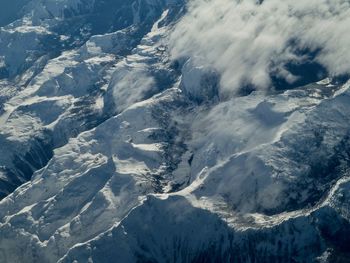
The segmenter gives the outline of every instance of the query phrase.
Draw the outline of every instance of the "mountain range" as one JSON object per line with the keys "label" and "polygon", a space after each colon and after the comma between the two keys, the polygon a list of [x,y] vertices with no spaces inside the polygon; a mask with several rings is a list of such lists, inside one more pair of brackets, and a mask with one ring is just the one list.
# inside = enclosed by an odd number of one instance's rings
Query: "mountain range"
{"label": "mountain range", "polygon": [[[234,1],[168,0],[3,0],[0,7],[0,263],[53,263],[168,262],[317,263],[350,262],[350,85],[348,74],[346,36],[333,43],[338,32],[331,30],[329,21],[335,22],[339,30],[350,25],[345,15],[350,11],[349,1],[339,0],[332,6],[325,0],[312,14],[307,7],[288,0],[288,19],[298,17],[302,23],[285,25],[265,16],[269,12],[276,12],[276,18],[286,8],[276,0],[254,1]],[[311,18],[323,25],[326,32],[307,30]],[[291,32],[302,32],[302,37],[291,36]],[[322,38],[311,38],[316,31]]]}

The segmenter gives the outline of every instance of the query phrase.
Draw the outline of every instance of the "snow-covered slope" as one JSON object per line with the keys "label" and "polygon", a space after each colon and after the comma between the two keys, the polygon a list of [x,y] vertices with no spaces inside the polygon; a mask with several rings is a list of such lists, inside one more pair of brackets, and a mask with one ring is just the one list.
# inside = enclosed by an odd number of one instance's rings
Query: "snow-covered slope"
{"label": "snow-covered slope", "polygon": [[332,77],[291,89],[250,90],[231,95],[221,91],[221,73],[204,59],[196,57],[173,57],[169,48],[170,35],[179,20],[186,12],[185,2],[178,0],[77,1],[31,0],[16,7],[2,23],[0,36],[0,198],[0,262],[80,262],[334,262],[349,262],[350,252],[349,197],[350,83]]}
{"label": "snow-covered slope", "polygon": [[[1,96],[0,139],[2,147],[0,149],[2,183],[0,190],[2,197],[12,191],[15,187],[29,179],[34,171],[43,167],[52,156],[52,150],[65,144],[67,140],[85,130],[90,129],[107,118],[142,98],[151,96],[158,89],[164,89],[175,78],[165,69],[159,68],[157,64],[162,62],[160,57],[161,49],[157,50],[162,32],[154,32],[163,12],[167,8],[167,3],[152,3],[139,10],[133,10],[132,16],[135,21],[124,28],[107,34],[88,37],[89,31],[81,36],[58,36],[54,31],[66,20],[41,18],[40,25],[30,25],[35,19],[28,21],[26,17],[2,29],[1,50],[5,75],[1,83]],[[77,38],[82,37],[89,39],[78,47],[66,50],[67,37]],[[134,89],[128,87],[134,80],[128,76],[138,79],[143,85]],[[153,72],[149,77],[144,65],[148,60],[153,66]],[[38,3],[39,7],[31,13],[35,18],[37,10],[46,6]],[[173,9],[169,12],[176,12],[177,8],[175,3],[170,5]],[[55,38],[56,43],[49,42],[47,38]],[[109,110],[104,110],[104,102],[109,106]],[[123,82],[117,78],[123,74]],[[141,16],[144,23],[137,22]],[[129,2],[130,8],[136,4]],[[156,81],[163,81],[157,86]],[[113,107],[116,101],[118,107]],[[40,41],[42,37],[45,45]],[[46,46],[53,44],[57,46]]]}

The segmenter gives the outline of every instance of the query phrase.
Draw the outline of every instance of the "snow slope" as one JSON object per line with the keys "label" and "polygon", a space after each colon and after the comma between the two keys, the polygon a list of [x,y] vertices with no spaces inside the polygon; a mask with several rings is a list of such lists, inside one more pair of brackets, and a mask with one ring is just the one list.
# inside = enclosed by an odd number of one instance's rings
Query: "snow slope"
{"label": "snow slope", "polygon": [[110,1],[32,0],[21,7],[0,31],[0,198],[0,262],[80,262],[309,262],[348,262],[350,248],[349,186],[350,82],[329,78],[291,89],[244,92],[240,95],[227,96],[220,93],[220,72],[199,58],[184,57],[174,60],[169,51],[169,37],[178,19],[187,11],[182,0]]}

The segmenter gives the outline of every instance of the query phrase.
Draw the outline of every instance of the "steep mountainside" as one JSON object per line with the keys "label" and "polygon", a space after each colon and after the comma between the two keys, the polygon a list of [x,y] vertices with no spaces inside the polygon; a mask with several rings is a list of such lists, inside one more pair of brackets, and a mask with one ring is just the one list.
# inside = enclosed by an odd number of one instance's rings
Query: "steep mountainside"
{"label": "steep mountainside", "polygon": [[[181,30],[190,8],[185,0],[25,0],[0,2],[0,263],[24,262],[32,263],[139,262],[350,262],[350,82],[345,74],[333,73],[317,59],[294,65],[293,70],[301,74],[296,82],[272,76],[271,87],[262,89],[252,83],[239,84],[236,92],[228,92],[227,72],[198,54],[174,56],[174,41],[181,42]],[[315,52],[310,52],[310,58],[316,58]]]}

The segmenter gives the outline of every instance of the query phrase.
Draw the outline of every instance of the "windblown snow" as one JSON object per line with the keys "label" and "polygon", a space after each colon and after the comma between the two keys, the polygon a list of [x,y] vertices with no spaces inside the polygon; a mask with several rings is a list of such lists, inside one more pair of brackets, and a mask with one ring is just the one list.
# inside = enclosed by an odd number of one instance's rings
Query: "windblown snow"
{"label": "windblown snow", "polygon": [[[246,263],[289,262],[349,262],[350,254],[350,89],[348,55],[348,36],[342,34],[348,25],[349,2],[345,0],[309,2],[266,0],[262,1],[142,0],[35,0],[9,1],[0,2],[0,262],[52,263],[169,262],[238,262]],[[323,24],[325,32],[318,37]]]}

